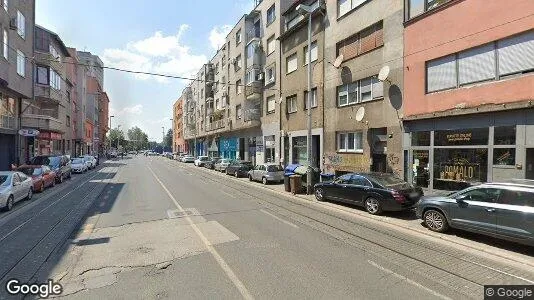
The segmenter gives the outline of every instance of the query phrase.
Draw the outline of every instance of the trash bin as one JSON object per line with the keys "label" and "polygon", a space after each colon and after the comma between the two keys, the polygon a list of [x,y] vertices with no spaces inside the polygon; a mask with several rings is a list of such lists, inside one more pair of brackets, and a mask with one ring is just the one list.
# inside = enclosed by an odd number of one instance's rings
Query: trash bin
{"label": "trash bin", "polygon": [[294,174],[296,175],[292,175],[289,177],[290,179],[291,192],[294,194],[298,194],[301,193],[302,189],[302,176],[300,175]]}
{"label": "trash bin", "polygon": [[320,181],[320,169],[316,168],[313,167],[309,168],[305,166],[300,166],[294,170],[295,174],[302,175],[301,179],[303,187],[307,188],[308,184],[307,175],[308,170],[311,169],[311,173],[312,177],[310,182],[309,185],[310,185],[312,189],[314,185]]}
{"label": "trash bin", "polygon": [[334,180],[335,176],[335,174],[331,173],[321,173],[320,176],[321,182],[332,182]]}
{"label": "trash bin", "polygon": [[284,173],[284,187],[286,192],[291,192],[290,179],[289,177],[292,175],[294,175],[294,173]]}

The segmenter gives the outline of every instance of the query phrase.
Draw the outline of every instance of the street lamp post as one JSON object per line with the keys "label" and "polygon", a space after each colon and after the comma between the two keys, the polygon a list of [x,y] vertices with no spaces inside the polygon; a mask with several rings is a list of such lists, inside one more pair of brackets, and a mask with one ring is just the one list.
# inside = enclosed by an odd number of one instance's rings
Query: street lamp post
{"label": "street lamp post", "polygon": [[313,161],[312,160],[312,124],[311,113],[312,91],[312,83],[311,50],[312,28],[312,15],[319,7],[314,8],[310,6],[301,4],[296,7],[297,12],[304,16],[308,15],[308,47],[307,56],[308,54],[307,67],[308,85],[307,87],[308,91],[307,104],[308,102],[307,113],[307,159],[308,163],[307,174],[307,185],[306,189],[308,194],[312,194],[312,169],[311,169]]}

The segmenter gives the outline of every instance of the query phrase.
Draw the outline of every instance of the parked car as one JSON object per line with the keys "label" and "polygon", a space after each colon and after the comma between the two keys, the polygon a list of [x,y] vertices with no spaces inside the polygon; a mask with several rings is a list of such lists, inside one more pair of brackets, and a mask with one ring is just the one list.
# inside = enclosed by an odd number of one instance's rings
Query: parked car
{"label": "parked car", "polygon": [[424,193],[420,187],[414,187],[401,179],[392,174],[386,173],[350,173],[341,176],[330,182],[322,182],[315,185],[314,188],[316,199],[320,201],[329,200],[339,201],[362,206],[371,214],[379,214],[384,211],[399,211],[413,208],[413,207]]}
{"label": "parked car", "polygon": [[250,181],[260,181],[265,185],[271,182],[283,182],[284,178],[284,172],[283,168],[279,165],[266,163],[267,164],[262,164],[256,165],[253,169],[248,172],[248,177]]}
{"label": "parked car", "polygon": [[248,175],[248,173],[253,167],[252,163],[249,161],[245,161],[241,160],[239,161],[234,161],[230,163],[226,169],[226,174],[228,175],[232,175],[236,177],[243,177]]}
{"label": "parked car", "polygon": [[231,162],[233,160],[224,158],[216,162],[214,166],[214,170],[220,171],[221,172],[225,172],[226,170],[226,169]]}
{"label": "parked car", "polygon": [[31,177],[33,185],[33,191],[43,192],[47,187],[55,186],[56,181],[55,180],[55,173],[48,166],[44,165],[36,166],[38,165],[23,165],[19,167],[16,170],[23,173],[27,176]]}
{"label": "parked car", "polygon": [[52,155],[50,156],[36,156],[32,158],[28,164],[31,165],[46,165],[50,167],[54,171],[56,175],[56,183],[62,183],[66,178],[70,179],[72,174],[71,163],[70,165],[70,160],[67,156],[63,155]]}
{"label": "parked car", "polygon": [[94,169],[96,166],[97,161],[95,157],[90,155],[84,155],[83,157],[90,162],[89,167],[89,169]]}
{"label": "parked car", "polygon": [[195,162],[195,158],[193,156],[189,155],[186,155],[182,158],[182,162],[187,163],[193,163]]}
{"label": "parked car", "polygon": [[209,162],[209,157],[207,156],[198,156],[196,160],[194,162],[195,166],[200,167],[204,166],[204,165],[208,160]]}
{"label": "parked car", "polygon": [[488,183],[475,186],[444,196],[423,197],[416,207],[416,215],[423,220],[428,229],[438,232],[446,232],[450,227],[491,236],[528,245],[534,246],[534,180],[511,180],[510,182],[494,183]]}
{"label": "parked car", "polygon": [[87,171],[88,170],[88,166],[84,158],[74,158],[71,160],[71,164],[72,172],[77,173],[83,173]]}
{"label": "parked car", "polygon": [[8,211],[12,209],[13,205],[17,202],[21,200],[26,199],[30,200],[33,195],[33,184],[32,179],[21,172],[15,171],[4,171],[0,173],[0,207],[2,207]]}
{"label": "parked car", "polygon": [[220,157],[211,157],[208,161],[204,163],[204,167],[210,169],[214,169],[215,165],[216,162],[220,160]]}

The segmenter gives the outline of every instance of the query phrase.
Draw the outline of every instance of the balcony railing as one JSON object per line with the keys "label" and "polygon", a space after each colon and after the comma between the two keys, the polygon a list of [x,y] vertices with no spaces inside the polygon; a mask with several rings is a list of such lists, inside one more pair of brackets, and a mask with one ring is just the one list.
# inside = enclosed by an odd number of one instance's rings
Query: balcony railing
{"label": "balcony railing", "polygon": [[254,82],[247,86],[245,88],[245,97],[250,100],[257,99],[261,97],[263,90],[260,83],[259,85],[257,82]]}
{"label": "balcony railing", "polygon": [[15,129],[16,129],[16,121],[15,117],[3,115],[1,115],[0,118],[0,128]]}
{"label": "balcony railing", "polygon": [[206,126],[206,131],[211,131],[223,128],[227,127],[226,126],[226,120],[224,119],[220,119],[222,120],[218,120],[211,123],[207,123]]}
{"label": "balcony railing", "polygon": [[22,122],[22,127],[26,127],[42,129],[51,131],[64,132],[64,125],[61,121],[56,118],[44,115],[36,115],[26,114],[22,116],[21,124]]}
{"label": "balcony railing", "polygon": [[250,109],[245,109],[244,112],[243,120],[246,122],[260,120],[261,116],[261,109],[259,108],[252,108]]}
{"label": "balcony railing", "polygon": [[44,98],[55,101],[56,102],[62,102],[63,98],[63,94],[60,91],[50,87],[50,86],[39,85],[35,85],[35,97],[39,97]]}

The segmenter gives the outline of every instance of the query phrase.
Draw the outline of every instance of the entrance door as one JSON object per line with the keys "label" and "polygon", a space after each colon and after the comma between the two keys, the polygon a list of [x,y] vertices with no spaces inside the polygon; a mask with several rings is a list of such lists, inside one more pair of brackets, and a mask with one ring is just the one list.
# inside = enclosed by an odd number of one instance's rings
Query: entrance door
{"label": "entrance door", "polygon": [[530,148],[526,149],[526,179],[533,179],[534,181],[534,148]]}
{"label": "entrance door", "polygon": [[387,169],[386,164],[386,154],[373,154],[372,159],[373,159],[371,169],[372,172],[379,172],[386,173]]}

